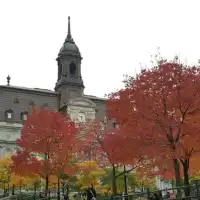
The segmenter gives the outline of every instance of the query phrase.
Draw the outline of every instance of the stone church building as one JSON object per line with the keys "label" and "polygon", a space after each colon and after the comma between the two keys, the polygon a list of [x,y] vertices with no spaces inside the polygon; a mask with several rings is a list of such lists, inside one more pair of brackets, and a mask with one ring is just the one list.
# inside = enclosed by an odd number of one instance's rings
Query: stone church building
{"label": "stone church building", "polygon": [[23,123],[27,118],[28,113],[35,107],[39,108],[44,107],[59,111],[64,109],[72,119],[78,122],[83,122],[89,119],[95,119],[104,120],[105,113],[105,109],[104,105],[105,99],[90,95],[84,95],[84,83],[81,74],[81,64],[82,58],[78,47],[75,43],[72,37],[70,27],[70,17],[68,17],[68,33],[63,45],[58,53],[57,62],[58,69],[57,80],[54,91],[45,89],[21,87],[10,84],[10,76],[7,77],[7,85],[0,85],[0,158],[14,153],[17,148],[16,139],[20,137],[21,129],[23,127]]}

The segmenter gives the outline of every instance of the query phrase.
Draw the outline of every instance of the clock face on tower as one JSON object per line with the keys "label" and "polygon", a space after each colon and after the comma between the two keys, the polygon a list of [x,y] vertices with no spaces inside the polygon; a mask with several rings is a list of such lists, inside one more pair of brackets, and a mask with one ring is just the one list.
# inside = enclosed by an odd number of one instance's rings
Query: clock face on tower
{"label": "clock face on tower", "polygon": [[83,121],[84,123],[86,119],[85,118],[85,114],[83,113],[79,113],[78,116],[78,121],[83,123]]}

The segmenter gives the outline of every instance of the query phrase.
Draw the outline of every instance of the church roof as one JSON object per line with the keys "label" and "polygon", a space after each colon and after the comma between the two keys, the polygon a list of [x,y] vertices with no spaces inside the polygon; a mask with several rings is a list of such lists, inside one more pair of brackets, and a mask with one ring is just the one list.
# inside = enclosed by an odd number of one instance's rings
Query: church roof
{"label": "church roof", "polygon": [[100,97],[99,97],[92,95],[84,95],[84,97],[89,99],[94,100],[106,101],[108,99]]}
{"label": "church roof", "polygon": [[[36,92],[46,94],[44,93],[48,94],[59,95],[59,93],[55,91],[47,89],[37,88],[31,88],[19,86],[5,85],[0,85],[0,89],[3,88],[1,89],[16,90],[26,91],[29,92],[27,91],[32,92]],[[92,95],[84,95],[84,97],[92,100],[97,100],[104,101],[107,99],[105,98],[99,97]]]}
{"label": "church roof", "polygon": [[52,94],[58,95],[59,93],[48,89],[34,88],[23,87],[19,86],[5,85],[0,85],[0,88],[11,90],[21,90],[33,92],[37,92],[41,93]]}

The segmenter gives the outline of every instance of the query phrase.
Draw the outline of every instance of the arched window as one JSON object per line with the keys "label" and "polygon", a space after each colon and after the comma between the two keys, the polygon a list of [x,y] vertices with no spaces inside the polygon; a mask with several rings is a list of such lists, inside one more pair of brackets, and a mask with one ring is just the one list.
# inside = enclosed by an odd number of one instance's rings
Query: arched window
{"label": "arched window", "polygon": [[5,120],[8,121],[12,121],[13,119],[13,112],[10,108],[9,110],[6,110],[5,113]]}
{"label": "arched window", "polygon": [[76,67],[75,63],[72,62],[69,67],[70,75],[75,76],[76,74]]}
{"label": "arched window", "polygon": [[28,116],[28,112],[26,111],[22,112],[21,113],[21,120],[26,121]]}

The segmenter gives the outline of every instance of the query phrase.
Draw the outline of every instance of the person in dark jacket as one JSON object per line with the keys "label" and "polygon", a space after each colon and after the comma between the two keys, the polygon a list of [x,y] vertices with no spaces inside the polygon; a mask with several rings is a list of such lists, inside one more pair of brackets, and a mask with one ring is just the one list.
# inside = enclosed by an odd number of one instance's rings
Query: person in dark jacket
{"label": "person in dark jacket", "polygon": [[96,198],[96,192],[93,186],[94,185],[89,185],[87,191],[86,190],[87,196],[87,200],[95,200]]}

